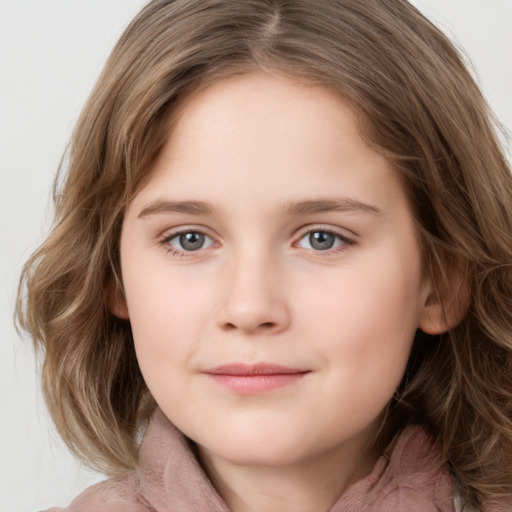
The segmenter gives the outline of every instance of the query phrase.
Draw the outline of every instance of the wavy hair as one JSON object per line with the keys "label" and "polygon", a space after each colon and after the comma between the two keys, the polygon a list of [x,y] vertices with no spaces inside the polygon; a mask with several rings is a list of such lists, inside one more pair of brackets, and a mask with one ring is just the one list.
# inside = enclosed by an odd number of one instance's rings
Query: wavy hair
{"label": "wavy hair", "polygon": [[[407,422],[427,425],[468,502],[482,505],[512,493],[512,176],[497,139],[496,122],[458,51],[436,27],[404,0],[156,0],[149,3],[130,24],[115,47],[79,119],[54,188],[55,222],[50,235],[24,266],[18,295],[17,320],[43,354],[42,380],[45,397],[58,430],[72,450],[90,464],[110,474],[118,474],[136,465],[139,434],[155,406],[138,368],[129,323],[114,316],[109,309],[112,296],[122,289],[118,245],[124,208],[148,178],[153,163],[172,129],[174,116],[189,95],[221,79],[258,70],[294,77],[333,90],[358,112],[361,136],[394,164],[408,194],[422,242],[425,270],[435,276],[439,291],[447,287],[454,269],[463,279],[469,297],[466,315],[456,327],[438,337],[417,333],[406,374],[389,407],[381,438],[383,444]],[[457,302],[457,289],[447,298]]]}

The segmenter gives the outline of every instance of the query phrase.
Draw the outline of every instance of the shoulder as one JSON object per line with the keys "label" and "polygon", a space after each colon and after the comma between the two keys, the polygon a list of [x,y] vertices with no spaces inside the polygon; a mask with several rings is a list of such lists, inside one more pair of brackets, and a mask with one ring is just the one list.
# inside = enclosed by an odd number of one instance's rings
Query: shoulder
{"label": "shoulder", "polygon": [[131,474],[125,477],[107,480],[88,488],[83,492],[66,508],[51,508],[45,512],[153,512],[153,509],[142,499],[138,490],[138,479]]}

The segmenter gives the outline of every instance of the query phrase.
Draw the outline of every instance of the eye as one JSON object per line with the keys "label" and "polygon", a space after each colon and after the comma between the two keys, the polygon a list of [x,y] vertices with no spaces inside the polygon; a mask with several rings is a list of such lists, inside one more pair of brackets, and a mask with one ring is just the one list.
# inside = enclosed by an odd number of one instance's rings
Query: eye
{"label": "eye", "polygon": [[171,235],[162,242],[169,245],[176,250],[182,252],[191,252],[210,247],[213,243],[213,241],[210,237],[203,233],[198,231],[187,231]]}
{"label": "eye", "polygon": [[302,236],[297,245],[300,247],[317,251],[326,251],[345,245],[353,245],[354,242],[338,234],[325,230],[315,230],[309,232]]}

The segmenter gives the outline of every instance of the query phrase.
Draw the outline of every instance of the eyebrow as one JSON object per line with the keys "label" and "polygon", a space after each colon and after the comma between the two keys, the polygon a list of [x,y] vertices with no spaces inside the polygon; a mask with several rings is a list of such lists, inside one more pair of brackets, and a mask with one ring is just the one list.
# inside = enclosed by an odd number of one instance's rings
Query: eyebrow
{"label": "eyebrow", "polygon": [[200,201],[182,201],[162,200],[158,200],[149,204],[142,209],[137,218],[141,218],[158,213],[179,213],[197,215],[207,215],[213,213],[213,208],[207,203]]}
{"label": "eyebrow", "polygon": [[320,199],[295,202],[288,202],[284,204],[283,211],[289,215],[304,215],[311,214],[334,211],[341,212],[361,212],[370,214],[379,217],[384,215],[383,211],[378,207],[350,198],[336,198],[332,199]]}
{"label": "eyebrow", "polygon": [[[296,216],[334,211],[341,212],[361,212],[370,214],[376,216],[383,216],[383,211],[377,207],[360,201],[348,198],[340,199],[319,199],[294,202],[285,202],[282,208],[283,213],[290,216]],[[196,215],[208,215],[213,213],[214,209],[208,203],[201,201],[187,201],[157,200],[149,204],[142,209],[138,216],[140,218],[160,213],[178,213]]]}

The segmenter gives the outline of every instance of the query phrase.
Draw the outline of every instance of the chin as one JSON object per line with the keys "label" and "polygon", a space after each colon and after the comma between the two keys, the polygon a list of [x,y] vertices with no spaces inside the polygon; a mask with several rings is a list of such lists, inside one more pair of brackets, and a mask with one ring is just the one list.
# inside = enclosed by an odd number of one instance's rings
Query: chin
{"label": "chin", "polygon": [[239,466],[266,467],[278,467],[292,465],[310,456],[308,448],[302,439],[290,439],[290,435],[271,435],[268,431],[263,434],[259,433],[251,435],[246,432],[239,435],[228,434],[220,439],[204,439],[198,445],[214,456]]}

